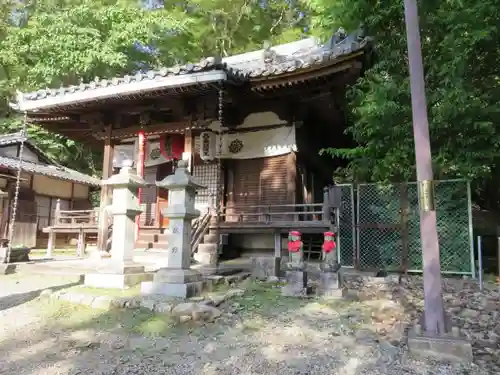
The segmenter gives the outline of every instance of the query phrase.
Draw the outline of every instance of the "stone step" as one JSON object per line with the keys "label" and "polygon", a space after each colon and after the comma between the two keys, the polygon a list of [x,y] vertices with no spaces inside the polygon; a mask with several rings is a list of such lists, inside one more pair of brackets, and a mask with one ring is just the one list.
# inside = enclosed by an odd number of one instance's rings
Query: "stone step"
{"label": "stone step", "polygon": [[168,246],[168,242],[164,241],[158,242],[147,241],[139,240],[140,241],[136,241],[135,248],[138,249],[166,249]]}
{"label": "stone step", "polygon": [[168,234],[154,233],[148,233],[150,232],[142,233],[140,232],[138,237],[138,241],[151,242],[167,242],[168,240]]}
{"label": "stone step", "polygon": [[219,239],[219,235],[211,233],[210,233],[203,235],[203,242],[206,243],[210,243],[214,244],[218,243]]}
{"label": "stone step", "polygon": [[204,243],[198,245],[198,253],[217,253],[218,248],[218,244],[214,243]]}

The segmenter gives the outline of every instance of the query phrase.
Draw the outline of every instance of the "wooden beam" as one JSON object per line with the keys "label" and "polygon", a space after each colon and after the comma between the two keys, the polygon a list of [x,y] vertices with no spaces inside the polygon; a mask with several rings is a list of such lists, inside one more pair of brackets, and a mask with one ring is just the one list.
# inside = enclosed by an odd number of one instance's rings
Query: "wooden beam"
{"label": "wooden beam", "polygon": [[295,79],[299,80],[304,78],[308,79],[344,70],[349,67],[355,62],[355,58],[364,54],[363,50],[342,58],[328,61],[322,65],[318,64],[316,65],[312,65],[308,68],[304,69],[297,69],[289,73],[277,75],[275,80],[273,76],[265,76],[256,78],[252,78],[250,82],[252,86],[260,83],[273,81],[277,82],[281,81],[286,82]]}
{"label": "wooden beam", "polygon": [[[169,134],[182,134],[191,127],[189,122],[185,121],[179,121],[181,122],[164,123],[152,125],[143,126],[144,131],[146,136],[152,135]],[[95,134],[95,138],[100,139],[104,139],[109,136],[111,140],[118,140],[128,138],[135,137],[137,133],[141,130],[141,126],[133,126],[133,127],[118,129],[112,129],[109,134],[110,135],[99,133]]]}
{"label": "wooden beam", "polygon": [[[107,251],[107,243],[109,231],[108,228],[108,213],[106,208],[111,202],[111,195],[112,191],[109,186],[101,186],[100,212],[99,219],[99,223],[97,245],[99,251]],[[112,125],[108,125],[106,131],[107,136],[104,143],[104,152],[102,176],[103,181],[110,178],[113,172],[113,161],[114,147],[111,136],[112,132]]]}

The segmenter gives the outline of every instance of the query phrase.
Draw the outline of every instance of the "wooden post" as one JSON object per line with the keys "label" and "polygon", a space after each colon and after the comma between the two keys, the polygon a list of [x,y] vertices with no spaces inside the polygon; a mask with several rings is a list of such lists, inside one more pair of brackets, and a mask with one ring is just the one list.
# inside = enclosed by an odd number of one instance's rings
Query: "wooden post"
{"label": "wooden post", "polygon": [[79,257],[83,257],[85,252],[85,234],[82,226],[80,226],[78,236],[77,255]]}
{"label": "wooden post", "polygon": [[274,271],[276,277],[280,277],[281,271],[281,266],[282,246],[282,242],[281,233],[279,232],[275,232],[274,235],[274,254],[275,264]]}
{"label": "wooden post", "polygon": [[184,151],[182,155],[182,159],[187,161],[188,163],[188,170],[192,175],[193,173],[193,138],[191,129],[186,129],[184,137]]}
{"label": "wooden post", "polygon": [[[111,189],[107,186],[101,186],[101,192],[99,212],[98,231],[97,247],[98,251],[107,251],[108,234],[109,234],[108,212],[106,209],[109,204],[111,204]],[[102,180],[106,180],[111,177],[113,170],[113,161],[114,147],[112,143],[111,136],[112,127],[110,124],[107,128],[107,133],[104,145],[104,154]]]}
{"label": "wooden post", "polygon": [[[136,168],[138,177],[139,176],[144,178],[145,151],[146,144],[146,139],[144,130],[140,130],[138,133],[138,152]],[[140,226],[140,215],[137,215],[136,219],[135,232],[135,241],[137,242],[139,234]],[[142,193],[143,189],[139,187],[138,192],[138,203],[141,207],[142,197]]]}
{"label": "wooden post", "polygon": [[497,238],[497,265],[498,269],[497,272],[498,276],[497,281],[498,283],[500,280],[500,236],[498,237]]}
{"label": "wooden post", "polygon": [[55,231],[53,227],[57,226],[59,222],[61,207],[60,199],[57,199],[56,204],[54,215],[54,224],[50,226],[50,221],[49,224],[50,228],[47,249],[46,257],[48,258],[52,258],[56,242],[56,235]]}
{"label": "wooden post", "polygon": [[[290,152],[287,157],[286,163],[287,173],[287,203],[292,204],[296,204],[296,179],[297,175],[296,160],[296,155],[294,152]],[[292,215],[292,221],[296,221],[296,215]]]}
{"label": "wooden post", "polygon": [[400,183],[400,214],[401,236],[402,251],[401,268],[401,274],[407,275],[408,270],[409,254],[409,237],[408,220],[409,208],[408,187],[406,183]]}
{"label": "wooden post", "polygon": [[330,219],[331,211],[330,204],[329,189],[330,188],[326,187],[323,190],[323,215],[322,219],[323,223],[327,224],[329,225],[331,220]]}

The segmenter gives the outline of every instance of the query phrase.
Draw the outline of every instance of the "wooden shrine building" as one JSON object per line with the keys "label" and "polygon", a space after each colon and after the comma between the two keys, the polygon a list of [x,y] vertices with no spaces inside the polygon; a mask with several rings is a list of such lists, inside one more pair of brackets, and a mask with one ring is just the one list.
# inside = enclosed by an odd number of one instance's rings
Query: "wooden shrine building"
{"label": "wooden shrine building", "polygon": [[[9,238],[9,225],[13,217],[12,208],[15,194],[21,144],[23,143],[21,174],[17,206],[16,223],[12,238],[13,246],[25,246],[29,248],[45,246],[49,237],[43,233],[43,229],[53,224],[55,220],[56,207],[63,210],[87,210],[92,208],[90,197],[92,190],[99,188],[100,180],[57,164],[52,160],[29,138],[17,133],[0,135],[0,238]],[[59,240],[68,240],[66,236]]]}
{"label": "wooden shrine building", "polygon": [[[331,185],[334,166],[330,157],[318,155],[319,150],[342,138],[344,124],[343,103],[346,87],[357,79],[372,58],[371,40],[358,32],[347,36],[341,29],[324,45],[312,38],[225,58],[205,58],[199,62],[109,79],[99,79],[76,86],[48,89],[18,95],[13,107],[47,130],[61,134],[74,140],[104,148],[103,180],[109,178],[125,159],[133,160],[139,173],[149,182],[159,181],[173,171],[173,160],[182,158],[189,161],[190,171],[208,189],[197,194],[196,207],[210,215],[218,208],[218,228],[234,248],[257,250],[275,248],[273,233],[285,233],[291,228],[316,234],[329,229],[334,220],[324,210],[323,187]],[[140,220],[139,246],[154,246],[167,222],[162,217],[160,209],[168,204],[168,192],[159,191],[154,184],[142,190],[140,197],[144,210]],[[103,187],[101,205],[109,204],[109,192]],[[102,223],[101,246],[107,231]]]}

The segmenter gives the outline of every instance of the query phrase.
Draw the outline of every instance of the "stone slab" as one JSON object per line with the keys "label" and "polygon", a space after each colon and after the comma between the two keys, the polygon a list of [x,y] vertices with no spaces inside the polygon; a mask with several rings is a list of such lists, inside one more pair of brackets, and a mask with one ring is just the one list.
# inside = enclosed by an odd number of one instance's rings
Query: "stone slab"
{"label": "stone slab", "polygon": [[413,334],[409,334],[408,341],[408,349],[411,356],[421,359],[431,359],[439,361],[464,362],[468,363],[472,362],[473,358],[472,347],[470,343],[464,339],[451,336],[433,337]]}
{"label": "stone slab", "polygon": [[282,277],[283,275],[281,269],[282,257],[276,257],[264,256],[262,257],[251,257],[252,265],[252,277],[259,280],[265,280],[272,276],[277,277]]}
{"label": "stone slab", "polygon": [[151,281],[147,282],[141,282],[141,293],[147,295],[161,295],[170,297],[189,298],[201,294],[204,288],[204,282],[202,281],[187,283],[166,283]]}
{"label": "stone slab", "polygon": [[97,269],[97,272],[103,274],[117,274],[121,275],[132,274],[140,274],[145,272],[145,267],[141,265],[134,263],[117,263],[111,259],[101,260],[101,263]]}
{"label": "stone slab", "polygon": [[157,283],[162,283],[183,284],[201,281],[203,276],[196,270],[186,269],[164,268],[160,268],[155,274],[153,280]]}
{"label": "stone slab", "polygon": [[126,289],[130,287],[134,286],[144,281],[148,281],[152,280],[153,276],[151,273],[147,273],[130,274],[99,273],[90,273],[85,275],[84,284],[86,286],[98,288],[117,289]]}
{"label": "stone slab", "polygon": [[443,333],[437,336],[429,334],[423,329],[425,326],[425,314],[422,314],[418,322],[408,333],[408,347],[410,355],[418,358],[427,359],[432,359],[440,361],[456,361],[469,363],[473,360],[472,346],[461,333],[459,328],[453,326],[449,315],[444,312],[444,318],[445,328]]}
{"label": "stone slab", "polygon": [[304,297],[308,295],[309,291],[307,287],[307,272],[303,271],[286,271],[285,276],[286,281],[286,285],[282,289],[282,296],[300,297]]}
{"label": "stone slab", "polygon": [[317,296],[327,299],[340,299],[345,298],[348,294],[348,289],[346,288],[339,288],[337,289],[333,289],[327,290],[329,289],[323,290],[317,290]]}
{"label": "stone slab", "polygon": [[320,272],[319,279],[319,283],[316,292],[317,296],[324,298],[338,299],[347,296],[348,290],[345,288],[343,286],[342,274],[335,272]]}

